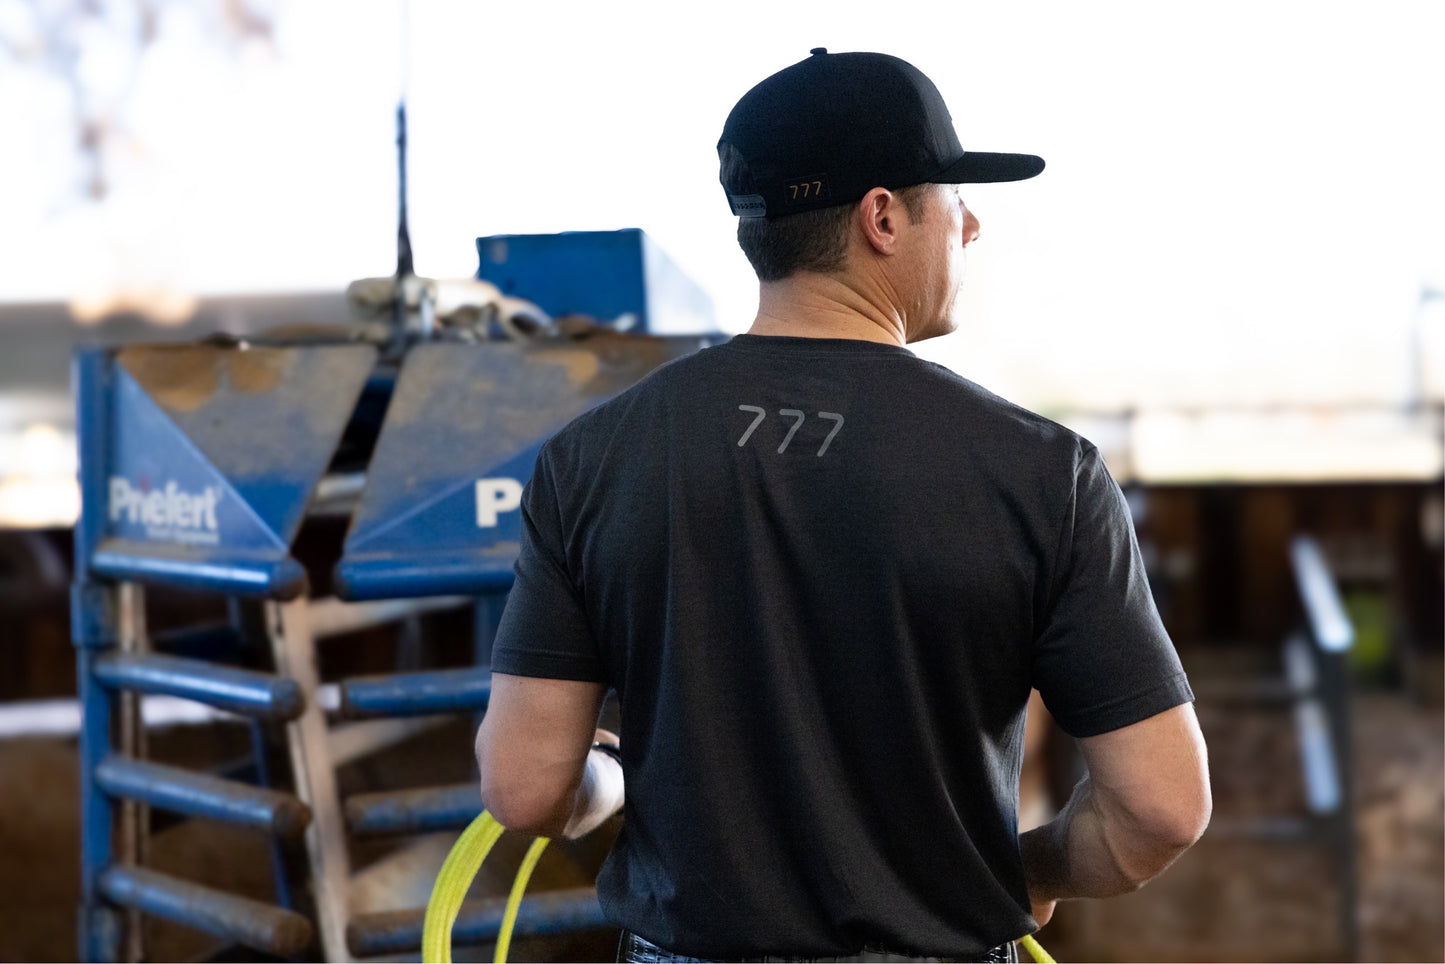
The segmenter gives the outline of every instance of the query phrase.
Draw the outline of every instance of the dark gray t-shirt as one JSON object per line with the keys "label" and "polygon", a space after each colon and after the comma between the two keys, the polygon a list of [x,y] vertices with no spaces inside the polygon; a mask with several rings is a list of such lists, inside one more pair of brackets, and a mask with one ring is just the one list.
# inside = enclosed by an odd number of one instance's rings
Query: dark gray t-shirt
{"label": "dark gray t-shirt", "polygon": [[1193,698],[1152,601],[1124,499],[1091,443],[902,348],[860,341],[743,336],[662,367],[640,384],[574,421],[544,446],[523,500],[524,542],[493,656],[499,673],[604,682],[620,693],[627,796],[625,827],[597,882],[609,919],[670,950],[704,957],[848,955],[871,943],[921,954],[969,958],[1033,930],[1017,841],[1017,790],[1027,697],[1034,686],[1066,732],[1085,737],[1132,724]]}

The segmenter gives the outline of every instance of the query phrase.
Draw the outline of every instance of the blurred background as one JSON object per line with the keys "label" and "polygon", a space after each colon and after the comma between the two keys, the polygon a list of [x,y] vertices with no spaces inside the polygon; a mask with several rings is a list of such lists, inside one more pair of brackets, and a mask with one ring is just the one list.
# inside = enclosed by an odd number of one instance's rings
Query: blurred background
{"label": "blurred background", "polygon": [[[966,188],[983,233],[971,250],[959,332],[915,349],[1009,399],[1065,423],[1098,444],[1129,498],[1161,611],[1194,679],[1214,763],[1216,827],[1168,876],[1126,900],[1065,906],[1041,937],[1061,960],[1339,960],[1351,892],[1362,960],[1440,960],[1445,954],[1445,778],[1442,774],[1442,416],[1445,405],[1445,101],[1440,62],[1445,6],[1437,2],[933,3],[450,3],[439,0],[0,0],[0,767],[0,960],[73,958],[79,887],[75,658],[70,639],[71,530],[81,509],[69,364],[75,348],[336,328],[353,323],[348,284],[393,272],[397,243],[396,103],[407,101],[410,237],[418,274],[445,280],[479,275],[478,237],[640,228],[709,299],[718,332],[746,330],[757,292],[716,177],[715,142],[729,108],[756,81],[822,47],[896,53],[932,76],[948,102],[965,148],[1040,153],[1049,166],[1035,181]],[[1308,536],[1353,633],[1341,663],[1349,695],[1321,698],[1332,725],[1343,707],[1348,747],[1334,746],[1348,800],[1321,804],[1300,707],[1271,688],[1300,629],[1320,649],[1296,539]],[[1040,814],[1067,792],[1069,756],[1057,733],[1038,737]],[[215,947],[161,935],[152,956],[216,957]],[[1347,882],[1326,812],[1344,814],[1354,856]],[[175,741],[200,748],[227,738],[210,719]],[[1302,814],[1322,832],[1303,834],[1279,821]],[[561,954],[544,943],[517,953]]]}

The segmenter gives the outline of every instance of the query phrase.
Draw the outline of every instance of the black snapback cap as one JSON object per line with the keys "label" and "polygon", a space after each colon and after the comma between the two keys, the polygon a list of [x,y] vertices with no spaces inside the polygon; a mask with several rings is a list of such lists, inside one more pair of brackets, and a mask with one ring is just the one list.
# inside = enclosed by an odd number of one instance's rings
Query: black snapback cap
{"label": "black snapback cap", "polygon": [[718,146],[721,180],[733,213],[741,218],[773,218],[857,201],[875,186],[896,189],[923,183],[976,183],[1021,180],[1035,176],[1045,168],[1043,159],[1034,155],[963,151],[941,94],[927,76],[906,61],[885,54],[862,52],[828,54],[825,48],[814,48],[810,57],[767,78],[747,92],[728,116]]}

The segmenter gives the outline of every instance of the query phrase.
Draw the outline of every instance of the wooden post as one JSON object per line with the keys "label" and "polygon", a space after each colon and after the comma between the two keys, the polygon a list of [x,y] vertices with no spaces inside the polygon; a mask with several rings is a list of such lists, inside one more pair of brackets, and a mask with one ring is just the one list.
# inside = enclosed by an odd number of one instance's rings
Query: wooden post
{"label": "wooden post", "polygon": [[314,642],[308,619],[309,600],[303,598],[287,603],[266,602],[266,626],[278,674],[295,680],[306,694],[306,708],[300,717],[287,725],[287,740],[296,793],[312,810],[312,820],[305,834],[322,957],[331,962],[352,960],[346,941],[347,897],[350,875],[344,821],[337,793],[334,768],[324,711],[319,702],[319,679]]}
{"label": "wooden post", "polygon": [[[146,653],[150,649],[145,616],[145,599],[143,587],[135,582],[121,582],[115,588],[118,650],[128,654]],[[119,807],[120,815],[117,863],[143,867],[149,861],[149,805],[132,800],[122,800]],[[141,702],[143,697],[137,692],[126,690],[118,694],[119,714],[119,748],[122,755],[135,759],[146,759],[148,752]],[[128,908],[124,915],[122,961],[138,962],[146,959],[145,917],[139,909]]]}

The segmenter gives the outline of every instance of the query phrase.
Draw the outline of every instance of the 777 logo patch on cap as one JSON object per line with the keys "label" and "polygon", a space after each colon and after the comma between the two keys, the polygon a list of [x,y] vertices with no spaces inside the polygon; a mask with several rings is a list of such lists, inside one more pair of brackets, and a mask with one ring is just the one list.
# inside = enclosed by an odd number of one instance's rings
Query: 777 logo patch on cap
{"label": "777 logo patch on cap", "polygon": [[827,174],[815,174],[802,177],[797,177],[786,180],[784,184],[783,195],[784,202],[788,204],[823,199],[829,197]]}

